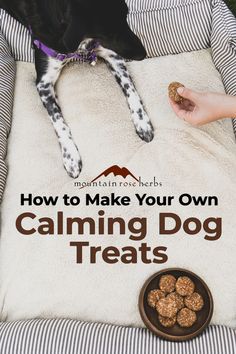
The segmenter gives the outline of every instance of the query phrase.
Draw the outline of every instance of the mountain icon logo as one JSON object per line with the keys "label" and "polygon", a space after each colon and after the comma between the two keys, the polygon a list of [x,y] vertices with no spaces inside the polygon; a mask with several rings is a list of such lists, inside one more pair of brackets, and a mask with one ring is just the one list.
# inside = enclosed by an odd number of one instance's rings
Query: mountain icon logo
{"label": "mountain icon logo", "polygon": [[[120,167],[117,165],[113,165],[105,170],[101,173],[89,183],[90,185],[97,181],[98,180],[103,177],[107,177],[111,175],[116,176],[114,177],[120,176],[124,178],[125,179],[128,177],[130,177],[136,181],[139,182],[139,179],[132,173],[128,169],[124,167]],[[85,186],[84,186],[79,189],[81,189],[85,188]]]}
{"label": "mountain icon logo", "polygon": [[105,177],[106,177],[112,174],[115,176],[120,176],[124,178],[125,179],[129,176],[130,176],[138,182],[139,182],[139,179],[132,174],[127,168],[123,167],[122,168],[117,165],[114,165],[104,171],[94,179],[90,182],[92,183],[96,181],[100,178],[104,176]]}

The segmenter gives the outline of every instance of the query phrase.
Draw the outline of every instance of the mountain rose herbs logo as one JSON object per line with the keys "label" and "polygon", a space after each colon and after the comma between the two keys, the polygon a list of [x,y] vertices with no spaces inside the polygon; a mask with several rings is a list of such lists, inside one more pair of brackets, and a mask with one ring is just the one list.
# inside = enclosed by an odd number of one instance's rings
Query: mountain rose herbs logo
{"label": "mountain rose herbs logo", "polygon": [[[96,177],[90,182],[82,181],[74,182],[74,186],[82,189],[86,187],[152,187],[162,187],[162,182],[158,181],[156,177],[153,177],[153,179],[148,181],[144,181],[141,176],[137,177],[128,169],[125,167],[120,167],[117,165],[113,165],[105,170]],[[119,179],[118,181],[118,177],[122,177],[123,180]]]}

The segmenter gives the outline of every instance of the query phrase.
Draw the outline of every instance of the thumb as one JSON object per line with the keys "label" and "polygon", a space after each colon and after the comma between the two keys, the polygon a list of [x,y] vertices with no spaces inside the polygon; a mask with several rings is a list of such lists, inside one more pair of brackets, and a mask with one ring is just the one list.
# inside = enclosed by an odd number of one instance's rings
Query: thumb
{"label": "thumb", "polygon": [[192,90],[185,87],[179,87],[177,90],[178,94],[182,97],[189,100],[194,101],[197,97],[198,93]]}

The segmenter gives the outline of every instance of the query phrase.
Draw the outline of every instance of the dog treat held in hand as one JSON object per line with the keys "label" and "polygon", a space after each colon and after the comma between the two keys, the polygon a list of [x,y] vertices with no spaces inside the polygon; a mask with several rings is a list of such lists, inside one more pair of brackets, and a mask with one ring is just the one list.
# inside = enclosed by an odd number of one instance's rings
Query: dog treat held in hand
{"label": "dog treat held in hand", "polygon": [[184,307],[184,298],[182,296],[175,292],[172,293],[167,296],[167,299],[170,299],[176,302],[177,309],[180,310]]}
{"label": "dog treat held in hand", "polygon": [[157,307],[156,306],[157,301],[161,300],[160,299],[165,297],[165,293],[162,291],[158,289],[153,289],[155,290],[150,291],[148,295],[147,302],[148,300],[148,305],[153,308]]}
{"label": "dog treat held in hand", "polygon": [[172,318],[177,314],[178,310],[177,306],[175,301],[171,299],[164,298],[160,300],[159,300],[156,305],[156,309],[159,314],[164,317],[171,318]]}
{"label": "dog treat held in hand", "polygon": [[172,318],[167,318],[160,315],[158,317],[159,321],[163,327],[170,328],[174,326],[176,322],[176,316]]}
{"label": "dog treat held in hand", "polygon": [[169,93],[169,97],[175,102],[177,103],[181,103],[183,102],[183,98],[178,94],[177,89],[180,87],[184,87],[184,85],[178,82],[173,82],[169,85],[168,89]]}
{"label": "dog treat held in hand", "polygon": [[184,277],[179,277],[176,283],[176,290],[179,295],[184,296],[188,296],[193,294],[195,287],[194,283],[193,282],[189,277],[183,276]]}
{"label": "dog treat held in hand", "polygon": [[188,328],[192,326],[196,322],[197,318],[196,313],[193,311],[187,308],[182,308],[178,314],[177,319],[178,324],[182,327]]}
{"label": "dog treat held in hand", "polygon": [[185,302],[186,307],[190,309],[191,310],[195,311],[199,311],[203,308],[204,304],[204,303],[203,299],[201,295],[195,292],[191,295],[186,297],[184,302]]}
{"label": "dog treat held in hand", "polygon": [[175,289],[176,282],[176,278],[174,276],[170,275],[163,275],[160,280],[159,285],[159,286],[161,290],[167,293],[170,293],[174,291]]}

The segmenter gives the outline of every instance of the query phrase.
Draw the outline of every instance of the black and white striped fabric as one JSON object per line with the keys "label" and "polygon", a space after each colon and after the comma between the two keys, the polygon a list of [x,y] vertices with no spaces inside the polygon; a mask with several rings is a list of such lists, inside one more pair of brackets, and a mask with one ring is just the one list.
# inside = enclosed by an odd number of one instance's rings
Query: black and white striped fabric
{"label": "black and white striped fabric", "polygon": [[147,51],[149,57],[153,57],[180,53],[182,52],[198,50],[210,47],[210,43],[212,20],[212,0],[126,0],[129,7],[129,25],[142,41]]}
{"label": "black and white striped fabric", "polygon": [[11,120],[13,101],[14,88],[15,76],[15,62],[11,55],[10,50],[6,41],[2,34],[0,32],[0,204],[4,190],[7,174],[7,166],[5,161],[7,150],[7,139],[10,131],[11,125]]}
{"label": "black and white striped fabric", "polygon": [[178,343],[161,340],[145,329],[120,327],[102,324],[85,323],[69,320],[33,320],[35,321],[15,322],[4,324],[0,324],[0,353],[3,354],[236,354],[236,335],[234,331],[228,328],[220,326],[211,326],[201,335],[197,338],[191,341]]}
{"label": "black and white striped fabric", "polygon": [[0,9],[0,30],[2,34],[5,38],[11,49],[11,52],[15,60],[17,61],[34,62],[34,52],[32,47],[32,43],[30,34],[27,28],[22,25],[8,14],[4,10]]}

